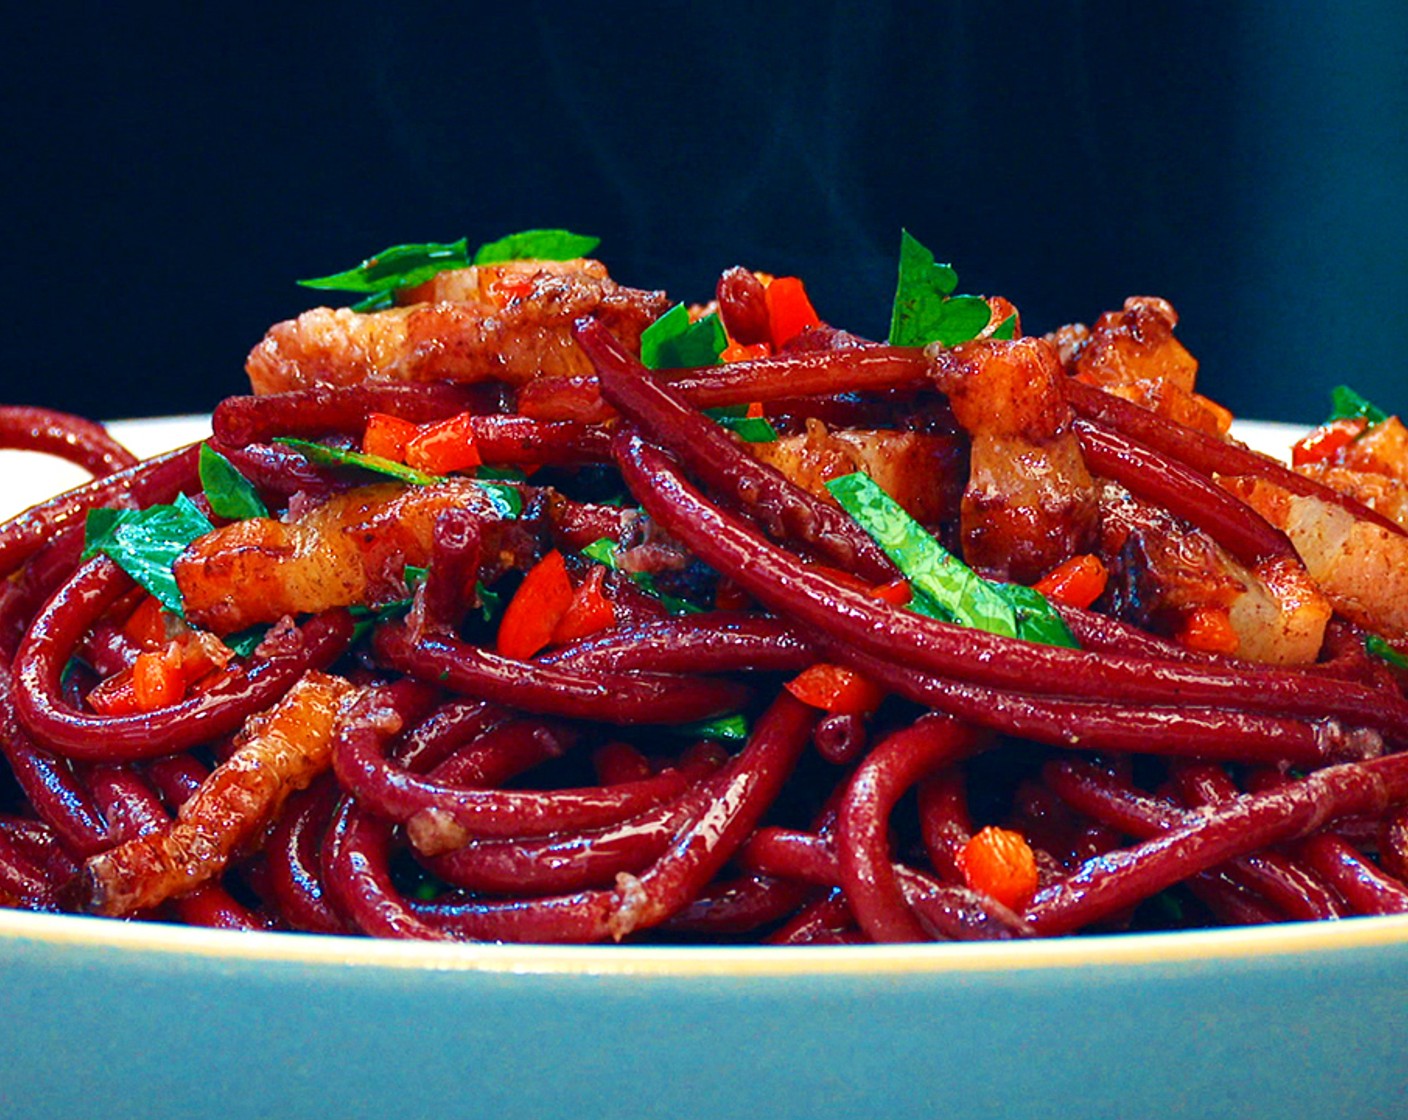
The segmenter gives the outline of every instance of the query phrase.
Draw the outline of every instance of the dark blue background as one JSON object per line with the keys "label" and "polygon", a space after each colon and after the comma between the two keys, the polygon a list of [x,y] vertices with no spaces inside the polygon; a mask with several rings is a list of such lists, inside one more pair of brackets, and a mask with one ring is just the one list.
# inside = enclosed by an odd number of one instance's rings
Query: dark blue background
{"label": "dark blue background", "polygon": [[1056,2],[1048,4],[684,5],[287,5],[280,16],[195,17],[126,5],[35,7],[9,21],[2,74],[8,194],[4,397],[110,416],[202,410],[243,386],[242,359],[268,324],[316,301],[291,280],[344,267],[392,241],[493,237],[526,226],[561,225],[602,236],[600,253],[620,280],[703,300],[721,268],[737,263],[804,275],[824,318],[874,336],[884,332],[901,225],[957,265],[965,289],[1009,295],[1032,331],[1094,316],[1134,292],[1167,295],[1183,314],[1183,339],[1203,361],[1203,387],[1241,413],[1305,421],[1321,414],[1327,385],[1346,379],[1392,408],[1408,408],[1402,357],[1408,240],[1408,4],[1136,4]]}

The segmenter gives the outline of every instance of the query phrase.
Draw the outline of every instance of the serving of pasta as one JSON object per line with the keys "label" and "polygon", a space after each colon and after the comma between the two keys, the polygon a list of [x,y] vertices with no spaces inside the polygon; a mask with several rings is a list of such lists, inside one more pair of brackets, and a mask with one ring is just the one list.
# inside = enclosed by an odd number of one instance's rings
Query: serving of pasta
{"label": "serving of pasta", "polygon": [[271,328],[246,360],[251,392],[214,405],[211,438],[139,462],[100,425],[45,408],[0,408],[0,446],[59,454],[94,478],[0,525],[0,749],[0,903],[12,907],[262,930],[458,941],[817,944],[1004,939],[1325,919],[1408,912],[1408,432],[1393,414],[1340,387],[1333,415],[1279,463],[1232,438],[1230,414],[1200,393],[1169,302],[1139,296],[1085,324],[1030,335],[1008,299],[958,295],[956,274],[905,233],[888,339],[872,342],[825,321],[798,278],[727,268],[709,302],[692,306],[612,280],[588,237],[537,229],[489,243],[401,245],[309,286],[356,294],[354,306],[314,308]]}

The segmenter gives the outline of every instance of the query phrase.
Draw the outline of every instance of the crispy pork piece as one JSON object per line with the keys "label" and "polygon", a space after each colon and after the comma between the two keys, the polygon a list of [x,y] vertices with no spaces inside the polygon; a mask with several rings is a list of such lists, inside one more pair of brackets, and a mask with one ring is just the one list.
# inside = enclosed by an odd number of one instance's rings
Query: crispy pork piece
{"label": "crispy pork piece", "polygon": [[1076,325],[1059,329],[1052,336],[1068,369],[1079,379],[1185,425],[1224,438],[1232,420],[1230,412],[1194,391],[1198,362],[1173,335],[1179,317],[1170,303],[1160,297],[1137,296],[1127,299],[1122,310],[1106,312],[1089,329]]}
{"label": "crispy pork piece", "polygon": [[450,478],[434,485],[375,484],[340,493],[295,519],[250,518],[218,529],[196,540],[173,566],[185,605],[186,617],[194,624],[222,635],[293,614],[316,612],[336,607],[391,601],[406,596],[405,566],[425,566],[430,553],[435,520],[444,509],[467,508],[482,518],[485,532],[484,551],[490,566],[502,559],[501,553],[519,548],[509,532],[485,491],[471,480]]}
{"label": "crispy pork piece", "polygon": [[274,326],[248,356],[246,368],[256,395],[323,385],[349,385],[377,379],[409,381],[446,380],[466,382],[494,379],[517,385],[539,378],[590,374],[592,367],[571,336],[572,323],[581,316],[596,316],[627,346],[638,351],[641,332],[670,306],[665,293],[627,288],[612,281],[598,261],[569,262],[521,261],[449,271],[411,291],[422,301],[370,313],[320,307]]}
{"label": "crispy pork piece", "polygon": [[1102,555],[1112,575],[1109,607],[1127,622],[1177,638],[1186,635],[1189,621],[1197,612],[1223,611],[1237,648],[1225,650],[1245,659],[1279,665],[1314,663],[1323,644],[1324,630],[1333,612],[1329,601],[1296,563],[1272,561],[1249,570],[1203,532],[1159,508],[1140,501],[1112,482],[1102,486]]}
{"label": "crispy pork piece", "polygon": [[116,917],[155,906],[171,898],[181,896],[221,874],[233,856],[256,847],[287,796],[306,787],[330,765],[332,733],[341,702],[358,690],[340,677],[310,671],[272,708],[249,721],[232,756],[212,772],[183,805],[170,825],[89,858],[83,872],[84,901],[89,912]]}
{"label": "crispy pork piece", "polygon": [[1260,477],[1219,478],[1220,483],[1247,503],[1288,536],[1312,578],[1339,612],[1366,629],[1379,633],[1396,644],[1408,643],[1408,537],[1358,518],[1340,506],[1313,496],[1300,496]]}
{"label": "crispy pork piece", "polygon": [[805,433],[747,445],[756,458],[780,471],[799,486],[828,501],[834,501],[826,489],[827,481],[857,471],[863,471],[921,523],[932,524],[958,516],[964,470],[959,460],[961,440],[926,433],[879,430],[828,429],[820,420],[808,419]]}
{"label": "crispy pork piece", "polygon": [[[1355,499],[1408,529],[1408,429],[1397,416],[1392,417],[1371,426],[1331,457],[1295,464],[1296,471]],[[1299,446],[1314,441],[1316,432]]]}
{"label": "crispy pork piece", "polygon": [[1064,377],[1055,346],[1045,339],[1031,337],[1010,341],[988,340],[965,344],[952,350],[931,349],[936,384],[947,396],[957,420],[971,438],[970,475],[962,501],[961,521],[965,560],[989,577],[1031,583],[1074,554],[1090,551],[1097,534],[1099,510],[1096,489],[1082,457],[1072,424],[1073,416],[1060,387]]}

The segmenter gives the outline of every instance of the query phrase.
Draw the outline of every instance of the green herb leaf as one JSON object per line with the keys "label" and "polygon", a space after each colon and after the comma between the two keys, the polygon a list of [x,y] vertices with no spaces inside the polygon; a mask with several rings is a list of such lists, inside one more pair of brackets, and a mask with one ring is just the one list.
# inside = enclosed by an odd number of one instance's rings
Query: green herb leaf
{"label": "green herb leaf", "polygon": [[1339,385],[1334,388],[1331,395],[1332,411],[1325,423],[1342,419],[1365,418],[1372,424],[1380,423],[1389,418],[1389,414],[1346,385]]}
{"label": "green herb leaf", "polygon": [[193,541],[214,530],[209,518],[183,493],[171,505],[159,505],[140,510],[97,509],[89,511],[86,521],[84,560],[99,554],[107,555],[169,610],[178,615],[183,615],[182,599],[171,566]]}
{"label": "green herb leaf", "polygon": [[475,469],[475,476],[477,480],[525,482],[528,476],[525,471],[520,468],[509,466],[501,466],[481,465]]}
{"label": "green herb leaf", "polygon": [[372,256],[353,268],[327,276],[297,281],[301,286],[318,289],[382,294],[399,288],[415,286],[428,280],[441,271],[464,267],[470,263],[466,238],[452,243],[412,243],[392,246]]}
{"label": "green herb leaf", "polygon": [[202,444],[199,454],[199,475],[204,492],[212,510],[218,516],[232,521],[256,517],[268,517],[268,511],[251,482],[241,474],[229,460],[206,444]]}
{"label": "green herb leaf", "polygon": [[415,589],[423,582],[427,574],[427,568],[408,564],[403,566],[403,580],[411,595],[376,606],[355,605],[347,609],[355,621],[352,642],[358,641],[374,627],[399,617],[413,606]]}
{"label": "green herb leaf", "polygon": [[760,443],[773,442],[778,439],[778,433],[770,421],[763,417],[745,417],[735,420],[725,421],[724,425],[734,431],[739,437],[748,442]]}
{"label": "green herb leaf", "polygon": [[489,589],[482,581],[476,580],[475,591],[482,618],[487,623],[502,613],[504,608],[502,595]]}
{"label": "green herb leaf", "polygon": [[420,471],[395,461],[346,449],[332,447],[312,441],[291,437],[276,437],[274,442],[293,448],[315,465],[357,468],[415,485],[431,485],[443,480],[438,476]]}
{"label": "green herb leaf", "polygon": [[599,244],[599,239],[556,229],[522,231],[482,245],[470,256],[466,238],[450,243],[411,243],[392,246],[374,255],[353,268],[327,276],[297,281],[300,285],[314,289],[369,293],[366,298],[352,305],[353,310],[363,312],[379,310],[392,306],[395,291],[424,283],[440,272],[468,266],[525,259],[568,260],[587,255]]}
{"label": "green herb leaf", "polygon": [[382,291],[376,292],[350,305],[350,310],[361,313],[366,313],[388,309],[395,305],[395,288],[389,288]]}
{"label": "green herb leaf", "polygon": [[994,328],[989,337],[998,340],[1013,340],[1015,336],[1017,318],[1015,314],[1010,315]]}
{"label": "green herb leaf", "polygon": [[[276,437],[274,442],[289,446],[302,454],[311,462],[317,465],[360,469],[415,485],[432,485],[444,480],[444,476],[430,474],[388,459],[292,437]],[[499,517],[512,520],[520,516],[522,508],[522,496],[514,486],[501,482],[475,479],[475,484],[486,494]]]}
{"label": "green herb leaf", "polygon": [[1365,636],[1364,643],[1366,651],[1371,655],[1384,661],[1398,669],[1408,671],[1408,658],[1401,654],[1383,638],[1379,635],[1370,633]]}
{"label": "green herb leaf", "polygon": [[670,594],[660,589],[656,584],[653,575],[645,572],[632,572],[628,575],[636,585],[648,594],[661,602],[671,614],[680,615],[684,614],[703,613],[705,609],[689,601]]}
{"label": "green herb leaf", "polygon": [[587,256],[600,244],[600,238],[572,233],[561,229],[536,229],[518,232],[480,246],[473,256],[473,264],[478,265],[525,259],[550,260],[570,260]]}
{"label": "green herb leaf", "polygon": [[888,341],[893,345],[923,346],[936,341],[944,346],[953,346],[977,337],[991,321],[991,310],[986,300],[976,296],[954,295],[958,276],[950,265],[937,263],[932,253],[906,231],[902,230],[898,277]]}
{"label": "green herb leaf", "polygon": [[1017,585],[995,584],[984,579],[957,559],[866,474],[855,473],[829,481],[826,486],[847,513],[862,526],[909,580],[915,596],[908,609],[1004,636],[1073,647],[1077,644],[1057,614],[1037,591]]}
{"label": "green herb leaf", "polygon": [[747,442],[774,442],[779,436],[774,426],[764,417],[747,417],[747,406],[737,406],[724,406],[704,410],[707,415],[721,425],[736,433]]}
{"label": "green herb leaf", "polygon": [[645,329],[641,337],[641,363],[649,369],[695,368],[717,364],[721,353],[727,344],[726,333],[719,317],[712,313],[692,323],[686,306],[681,302]]}
{"label": "green herb leaf", "polygon": [[505,520],[517,520],[521,515],[523,503],[521,494],[515,486],[499,482],[476,480],[476,485],[486,494],[498,515]]}
{"label": "green herb leaf", "polygon": [[238,657],[249,657],[263,640],[270,627],[266,625],[258,625],[226,636],[222,639],[225,645],[234,652]]}
{"label": "green herb leaf", "polygon": [[354,605],[348,608],[348,613],[354,621],[352,640],[353,644],[361,641],[376,627],[399,617],[409,610],[413,602],[409,597],[374,607],[363,605]]}
{"label": "green herb leaf", "polygon": [[601,537],[581,549],[582,554],[604,565],[612,570],[617,570],[617,563],[615,557],[617,543],[609,538]]}
{"label": "green herb leaf", "polygon": [[743,742],[747,740],[750,730],[748,718],[739,712],[710,720],[675,726],[669,729],[672,734],[683,737],[728,742]]}
{"label": "green herb leaf", "polygon": [[1042,644],[1072,648],[1079,648],[1078,642],[1074,638],[1069,629],[1046,597],[1033,588],[1018,584],[999,584],[990,584],[1013,605],[1017,622],[1017,637]]}
{"label": "green herb leaf", "polygon": [[958,623],[1013,637],[1017,635],[1016,611],[991,586],[944,548],[867,475],[858,472],[829,481],[826,486],[849,515],[859,523],[908,578],[913,589],[929,597]]}
{"label": "green herb leaf", "polygon": [[[673,614],[703,613],[704,609],[686,600],[672,595],[659,589],[650,573],[642,572],[628,572],[628,576],[639,588],[658,600]],[[581,549],[581,553],[615,571],[620,570],[616,557],[617,543],[603,536]]]}

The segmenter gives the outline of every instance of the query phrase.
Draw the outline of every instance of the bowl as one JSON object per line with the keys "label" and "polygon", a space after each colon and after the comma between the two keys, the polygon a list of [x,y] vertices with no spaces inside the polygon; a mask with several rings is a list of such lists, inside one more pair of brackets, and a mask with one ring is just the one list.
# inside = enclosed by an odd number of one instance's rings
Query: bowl
{"label": "bowl", "polygon": [[501,1120],[875,1117],[1018,1118],[1120,1117],[1401,1117],[1408,1093],[1400,1042],[1408,1025],[1408,919],[1383,918],[1192,933],[1105,936],[1030,943],[783,948],[443,946],[292,934],[242,934],[13,912],[0,915],[0,972],[7,995],[0,1040],[6,1059],[4,1117],[135,1118],[493,1117]]}
{"label": "bowl", "polygon": [[[290,934],[236,934],[163,925],[0,911],[0,1053],[6,1055],[0,1118],[384,1117],[630,1118],[974,1117],[1397,1117],[1408,1114],[1408,1069],[1399,1047],[1408,1030],[1408,918],[1376,918],[1201,932],[1096,936],[1021,943],[798,948],[434,945]],[[151,452],[204,434],[203,417],[114,425],[137,449]],[[48,461],[30,456],[24,482],[41,497],[69,480],[47,477]],[[1253,424],[1238,432],[1261,447],[1285,446],[1288,428]]]}

